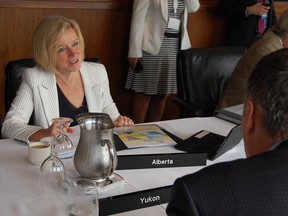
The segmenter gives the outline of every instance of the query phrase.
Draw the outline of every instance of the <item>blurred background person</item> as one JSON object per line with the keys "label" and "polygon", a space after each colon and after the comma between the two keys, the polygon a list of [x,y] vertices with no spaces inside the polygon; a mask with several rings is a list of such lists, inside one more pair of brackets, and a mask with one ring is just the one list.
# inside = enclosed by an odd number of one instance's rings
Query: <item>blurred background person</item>
{"label": "blurred background person", "polygon": [[165,108],[168,95],[177,93],[176,78],[176,56],[179,49],[187,49],[191,47],[189,37],[187,30],[187,25],[188,13],[197,11],[200,7],[199,0],[134,0],[130,32],[128,60],[130,64],[130,68],[128,74],[126,82],[126,89],[130,89],[135,92],[132,110],[132,119],[137,123],[156,121],[161,120]]}
{"label": "blurred background person", "polygon": [[219,0],[219,6],[220,12],[227,16],[228,20],[228,24],[226,32],[226,40],[225,45],[230,46],[240,46],[248,48],[256,41],[260,38],[263,33],[274,24],[276,19],[273,4],[273,0]]}
{"label": "blurred background person", "polygon": [[[121,116],[110,94],[108,76],[104,65],[96,63],[84,62],[84,40],[79,27],[76,21],[62,16],[54,15],[45,18],[39,23],[34,32],[33,39],[33,54],[36,65],[34,68],[28,68],[23,74],[22,81],[16,96],[5,118],[2,129],[2,136],[5,138],[17,139],[25,142],[34,141],[39,141],[42,137],[57,136],[60,132],[59,124],[52,124],[52,118],[67,117],[74,119],[72,125],[77,124],[75,117],[77,114],[85,112],[103,112],[109,114],[115,126],[120,126],[133,124],[132,120],[125,116]],[[33,113],[33,125],[27,125]],[[64,128],[69,132],[73,132],[71,128]]]}
{"label": "blurred background person", "polygon": [[223,108],[243,103],[244,102],[245,88],[246,82],[249,76],[261,58],[266,55],[282,48],[288,48],[288,9],[281,14],[281,15],[277,21],[276,24],[266,31],[262,37],[250,47],[247,51],[241,58],[235,68],[221,97],[217,106],[217,108]]}

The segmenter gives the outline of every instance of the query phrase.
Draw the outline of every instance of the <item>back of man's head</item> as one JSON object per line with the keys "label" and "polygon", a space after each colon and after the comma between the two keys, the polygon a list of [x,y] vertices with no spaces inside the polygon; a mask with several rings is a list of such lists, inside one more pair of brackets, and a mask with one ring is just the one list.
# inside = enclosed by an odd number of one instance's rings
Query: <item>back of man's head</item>
{"label": "back of man's head", "polygon": [[247,99],[251,99],[260,107],[262,116],[263,126],[271,136],[276,136],[278,133],[281,139],[287,138],[288,126],[288,47],[283,49],[279,50],[265,56],[261,59],[250,76],[247,83],[246,95]]}

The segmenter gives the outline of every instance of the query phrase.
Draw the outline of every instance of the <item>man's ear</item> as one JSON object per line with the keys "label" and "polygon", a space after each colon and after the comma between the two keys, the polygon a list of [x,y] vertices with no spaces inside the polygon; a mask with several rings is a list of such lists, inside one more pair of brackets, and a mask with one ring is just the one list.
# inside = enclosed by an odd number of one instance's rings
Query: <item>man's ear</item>
{"label": "man's ear", "polygon": [[248,130],[250,130],[254,128],[255,124],[255,105],[253,100],[251,99],[247,99],[246,104],[246,111],[245,116],[246,114],[246,126]]}

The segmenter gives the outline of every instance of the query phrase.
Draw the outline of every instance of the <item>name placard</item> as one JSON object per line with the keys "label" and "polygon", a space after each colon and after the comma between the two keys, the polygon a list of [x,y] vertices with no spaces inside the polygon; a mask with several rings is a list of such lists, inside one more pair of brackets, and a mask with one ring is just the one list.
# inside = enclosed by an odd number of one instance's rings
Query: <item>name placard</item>
{"label": "name placard", "polygon": [[156,154],[134,155],[122,155],[118,156],[118,164],[116,169],[118,170],[129,169],[133,169],[156,168],[174,167],[197,166],[202,166],[206,165],[207,158],[207,154],[205,153],[172,153],[168,154]]}
{"label": "name placard", "polygon": [[136,192],[105,198],[99,200],[99,215],[101,216],[105,215],[109,215],[137,209],[144,208],[156,205],[164,204],[169,202],[171,189],[172,185],[168,186],[157,188]]}

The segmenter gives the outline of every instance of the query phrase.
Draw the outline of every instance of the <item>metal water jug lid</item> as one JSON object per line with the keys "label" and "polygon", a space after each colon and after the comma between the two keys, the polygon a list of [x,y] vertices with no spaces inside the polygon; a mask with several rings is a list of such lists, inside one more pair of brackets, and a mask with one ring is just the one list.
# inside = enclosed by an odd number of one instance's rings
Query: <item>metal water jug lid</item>
{"label": "metal water jug lid", "polygon": [[76,119],[80,127],[90,130],[99,130],[110,129],[114,128],[113,122],[111,118],[108,114],[104,113],[81,113],[76,116]]}

